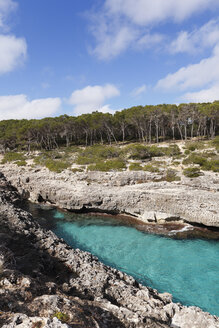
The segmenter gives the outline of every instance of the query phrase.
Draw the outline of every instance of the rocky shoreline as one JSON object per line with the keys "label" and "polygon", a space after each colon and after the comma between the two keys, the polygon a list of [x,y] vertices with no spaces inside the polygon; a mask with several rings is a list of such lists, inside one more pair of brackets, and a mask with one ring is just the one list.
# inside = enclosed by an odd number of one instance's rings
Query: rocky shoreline
{"label": "rocky shoreline", "polygon": [[27,327],[36,328],[43,327],[54,328],[58,327],[97,328],[118,328],[151,327],[196,328],[219,328],[219,319],[195,307],[186,307],[172,302],[171,294],[160,294],[155,290],[145,287],[138,283],[131,277],[119,271],[106,266],[99,262],[97,258],[86,252],[72,249],[62,240],[50,231],[42,229],[33,219],[29,213],[22,210],[16,205],[19,200],[19,195],[1,174],[0,182],[0,324],[2,328]]}
{"label": "rocky shoreline", "polygon": [[154,178],[153,173],[128,171],[122,172],[82,172],[72,173],[70,169],[58,174],[43,168],[38,169],[29,167],[18,168],[16,164],[0,165],[0,168],[5,176],[24,198],[36,202],[45,202],[60,208],[80,212],[93,211],[114,214],[126,214],[145,223],[157,223],[162,224],[168,222],[196,224],[200,224],[209,227],[219,227],[219,178],[218,174],[206,172],[205,176],[201,176],[194,179],[184,177],[181,181],[168,182],[164,181],[157,182],[153,181]]}

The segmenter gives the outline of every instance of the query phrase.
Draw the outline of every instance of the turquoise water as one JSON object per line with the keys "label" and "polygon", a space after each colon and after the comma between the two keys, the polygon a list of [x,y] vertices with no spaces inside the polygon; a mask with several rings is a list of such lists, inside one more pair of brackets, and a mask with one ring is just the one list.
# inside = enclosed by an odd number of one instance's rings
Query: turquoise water
{"label": "turquoise water", "polygon": [[45,220],[50,223],[50,227],[58,236],[63,238],[68,244],[75,248],[88,251],[97,256],[104,263],[127,273],[131,275],[143,284],[154,288],[161,292],[168,292],[173,295],[174,301],[178,301],[185,305],[195,305],[212,314],[219,315],[219,243],[216,241],[210,241],[198,239],[188,240],[178,240],[145,233],[137,230],[130,226],[126,226],[121,222],[112,218],[85,216],[79,216],[54,210],[47,211],[40,209],[40,213],[34,216],[44,216]]}

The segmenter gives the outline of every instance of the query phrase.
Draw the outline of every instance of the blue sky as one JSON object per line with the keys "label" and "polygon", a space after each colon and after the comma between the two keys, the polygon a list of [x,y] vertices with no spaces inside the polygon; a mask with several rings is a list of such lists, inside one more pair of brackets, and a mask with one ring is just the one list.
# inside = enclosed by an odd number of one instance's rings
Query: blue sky
{"label": "blue sky", "polygon": [[219,99],[219,0],[135,0],[0,0],[0,119],[21,118],[38,118],[63,114],[78,115],[96,110],[111,112],[136,105],[189,102],[207,102]]}

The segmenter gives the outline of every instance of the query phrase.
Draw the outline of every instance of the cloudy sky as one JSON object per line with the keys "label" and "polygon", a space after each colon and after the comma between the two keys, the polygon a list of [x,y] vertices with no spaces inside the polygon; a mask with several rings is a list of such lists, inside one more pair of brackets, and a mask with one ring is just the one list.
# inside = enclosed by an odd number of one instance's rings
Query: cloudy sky
{"label": "cloudy sky", "polygon": [[219,0],[77,0],[0,0],[0,120],[14,118],[37,118],[64,114],[77,115],[94,111],[111,112],[136,105],[189,102],[205,102],[219,100]]}

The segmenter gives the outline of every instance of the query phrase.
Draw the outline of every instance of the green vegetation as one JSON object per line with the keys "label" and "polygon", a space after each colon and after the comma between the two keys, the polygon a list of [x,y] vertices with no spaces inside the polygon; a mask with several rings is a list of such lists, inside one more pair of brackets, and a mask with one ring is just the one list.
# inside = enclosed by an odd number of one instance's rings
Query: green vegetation
{"label": "green vegetation", "polygon": [[200,155],[196,153],[192,153],[188,158],[184,159],[182,163],[185,165],[189,165],[190,164],[194,165],[194,164],[198,165],[204,170],[211,170],[215,172],[219,172],[219,160],[218,158],[214,158],[215,156],[215,154],[214,153],[210,153],[213,158],[209,158],[209,153],[202,153],[202,155]]}
{"label": "green vegetation", "polygon": [[105,171],[103,172],[112,171],[120,171],[126,168],[126,166],[125,161],[124,161],[120,159],[116,159],[114,160],[110,160],[103,162],[99,162],[95,164],[89,165],[88,168],[89,171]]}
{"label": "green vegetation", "polygon": [[147,164],[149,165],[146,165],[142,168],[146,171],[150,171],[148,172],[156,173],[160,172],[159,168],[151,164]]}
{"label": "green vegetation", "polygon": [[199,168],[192,167],[194,168],[188,168],[184,169],[183,174],[187,177],[191,178],[195,178],[201,176],[202,174]]}
{"label": "green vegetation", "polygon": [[127,146],[124,150],[124,153],[128,153],[129,154],[129,158],[141,160],[148,159],[153,157],[170,156],[180,155],[180,150],[178,146],[176,145],[171,145],[168,147],[149,146],[145,146],[140,144],[134,144],[136,145],[131,145]]}
{"label": "green vegetation", "polygon": [[60,312],[55,312],[52,317],[54,317],[58,318],[61,322],[66,323],[68,323],[70,319],[70,316],[68,314]]}
{"label": "green vegetation", "polygon": [[3,160],[2,159],[2,164],[4,164],[8,162],[23,161],[25,160],[25,158],[23,154],[22,153],[14,152],[9,152],[5,154]]}
{"label": "green vegetation", "polygon": [[215,147],[218,153],[219,151],[219,135],[215,137],[212,142],[213,147]]}
{"label": "green vegetation", "polygon": [[16,161],[15,164],[20,167],[21,166],[26,166],[27,164],[28,163],[24,160],[19,160],[21,161]]}
{"label": "green vegetation", "polygon": [[168,169],[163,177],[154,179],[155,182],[165,181],[170,182],[176,181],[180,181],[182,179],[177,175],[177,171],[172,169]]}
{"label": "green vegetation", "polygon": [[63,170],[67,169],[70,165],[70,163],[64,161],[58,160],[53,160],[49,159],[45,161],[45,165],[49,170],[57,173],[61,173]]}
{"label": "green vegetation", "polygon": [[192,142],[187,142],[186,147],[186,149],[190,151],[201,150],[205,148],[206,146],[204,142],[198,141],[194,142],[196,141],[190,141]]}
{"label": "green vegetation", "polygon": [[138,171],[143,170],[143,168],[141,164],[139,163],[131,163],[129,166],[129,170],[132,171]]}
{"label": "green vegetation", "polygon": [[76,163],[82,165],[93,164],[106,159],[111,159],[119,157],[119,156],[121,153],[120,149],[117,147],[106,146],[100,145],[96,145],[85,148],[82,152],[81,150],[77,158]]}
{"label": "green vegetation", "polygon": [[[85,146],[97,144],[109,144],[121,142],[140,142],[145,144],[158,143],[162,141],[188,140],[196,137],[203,140],[215,138],[213,145],[218,149],[218,137],[216,137],[219,131],[219,100],[212,103],[194,104],[195,103],[178,105],[164,104],[153,106],[136,106],[116,112],[114,115],[108,113],[94,112],[90,114],[84,114],[77,117],[63,115],[53,118],[46,118],[39,120],[4,120],[0,122],[0,148],[2,152],[10,150],[17,151],[17,150],[29,152],[35,150],[51,150],[66,147],[66,152],[74,152],[74,147],[81,146]],[[201,148],[201,143],[197,142],[192,144],[188,144],[188,149],[192,151]],[[157,152],[162,151],[157,149],[151,149],[151,156],[158,156]],[[142,153],[142,159],[147,158],[147,151],[145,154],[145,149],[141,149]]]}

